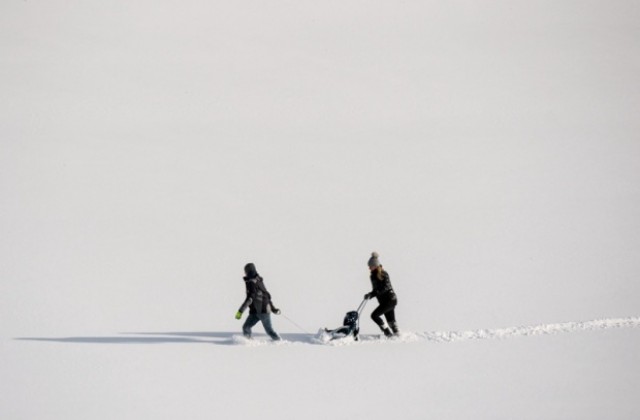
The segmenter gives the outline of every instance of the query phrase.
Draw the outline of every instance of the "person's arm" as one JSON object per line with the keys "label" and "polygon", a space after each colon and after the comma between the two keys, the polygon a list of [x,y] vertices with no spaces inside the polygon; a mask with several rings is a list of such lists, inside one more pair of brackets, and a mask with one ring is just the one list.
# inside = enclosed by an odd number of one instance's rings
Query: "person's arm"
{"label": "person's arm", "polygon": [[279,315],[281,313],[280,309],[277,308],[273,303],[274,302],[270,302],[271,310],[274,314]]}
{"label": "person's arm", "polygon": [[252,282],[248,282],[247,287],[247,296],[245,300],[242,304],[237,313],[236,316],[239,319],[237,315],[239,313],[240,315],[250,306],[254,299],[256,292],[255,286]]}

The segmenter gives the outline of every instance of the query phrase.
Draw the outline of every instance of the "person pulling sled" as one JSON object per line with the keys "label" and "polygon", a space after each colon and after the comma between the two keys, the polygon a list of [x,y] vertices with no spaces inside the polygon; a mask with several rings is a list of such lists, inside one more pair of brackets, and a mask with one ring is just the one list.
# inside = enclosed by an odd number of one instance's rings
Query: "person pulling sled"
{"label": "person pulling sled", "polygon": [[237,320],[241,319],[243,313],[248,307],[250,310],[249,315],[242,327],[243,334],[246,338],[251,339],[252,332],[251,330],[258,322],[262,322],[265,331],[273,340],[277,341],[281,339],[272,326],[270,313],[280,314],[280,310],[273,305],[270,294],[267,290],[262,278],[259,276],[253,263],[248,263],[244,268],[245,274],[244,279],[246,290],[246,299],[238,310],[235,316]]}
{"label": "person pulling sled", "polygon": [[[371,314],[371,318],[380,328],[386,337],[391,337],[399,334],[399,331],[395,316],[395,308],[398,302],[397,297],[391,283],[389,275],[383,268],[379,260],[379,256],[377,252],[373,252],[368,261],[368,266],[370,270],[370,278],[372,286],[372,290],[363,297],[368,300],[376,297],[378,301],[379,305]],[[383,314],[389,326],[386,326],[382,318]]]}

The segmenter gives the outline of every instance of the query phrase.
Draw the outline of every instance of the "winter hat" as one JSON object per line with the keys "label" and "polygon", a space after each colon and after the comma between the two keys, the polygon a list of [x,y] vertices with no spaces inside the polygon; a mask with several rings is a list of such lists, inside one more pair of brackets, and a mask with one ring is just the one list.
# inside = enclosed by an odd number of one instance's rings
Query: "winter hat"
{"label": "winter hat", "polygon": [[372,252],[371,256],[368,261],[368,264],[369,268],[374,268],[380,266],[379,257],[378,253],[376,252]]}
{"label": "winter hat", "polygon": [[245,273],[248,278],[253,278],[258,276],[255,266],[253,263],[249,263],[245,265],[244,269]]}

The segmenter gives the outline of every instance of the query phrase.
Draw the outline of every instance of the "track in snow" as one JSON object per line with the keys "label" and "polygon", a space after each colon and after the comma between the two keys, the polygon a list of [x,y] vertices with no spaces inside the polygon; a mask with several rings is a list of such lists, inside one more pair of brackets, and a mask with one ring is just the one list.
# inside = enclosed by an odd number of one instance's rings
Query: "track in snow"
{"label": "track in snow", "polygon": [[492,329],[484,329],[465,331],[431,332],[426,332],[421,335],[428,341],[443,342],[451,342],[482,339],[502,339],[520,336],[545,335],[583,331],[591,331],[609,329],[640,327],[640,317],[630,317],[628,318],[617,318],[596,320],[580,322],[573,322],[516,327]]}
{"label": "track in snow", "polygon": [[360,341],[355,341],[350,337],[344,339],[329,341],[320,334],[298,333],[282,333],[283,342],[272,342],[266,335],[256,332],[254,340],[245,340],[239,332],[152,332],[122,333],[115,336],[69,337],[22,337],[15,340],[85,344],[207,344],[235,346],[294,345],[304,344],[337,346],[382,343],[434,342],[441,343],[488,339],[503,339],[518,337],[615,329],[640,327],[640,317],[604,319],[580,322],[573,322],[503,328],[459,331],[402,332],[399,337],[388,339],[382,338],[378,335],[362,334]]}

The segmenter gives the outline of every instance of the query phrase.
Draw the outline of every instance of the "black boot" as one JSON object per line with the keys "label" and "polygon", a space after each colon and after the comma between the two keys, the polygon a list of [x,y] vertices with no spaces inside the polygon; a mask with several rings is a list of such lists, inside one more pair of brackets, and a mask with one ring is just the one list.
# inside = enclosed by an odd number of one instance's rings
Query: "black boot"
{"label": "black boot", "polygon": [[383,328],[383,332],[386,337],[392,337],[393,335],[393,334],[389,328]]}
{"label": "black boot", "polygon": [[394,322],[389,323],[389,326],[391,327],[391,331],[392,329],[394,335],[399,335],[399,329],[397,324],[394,320]]}

